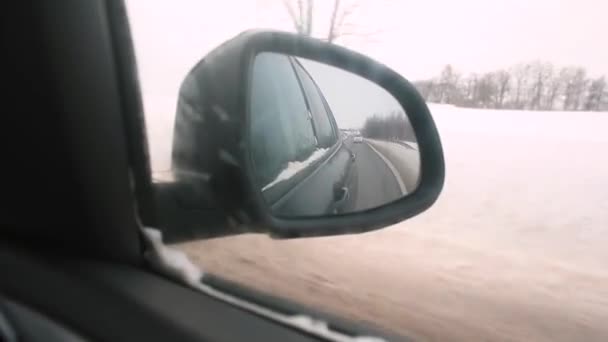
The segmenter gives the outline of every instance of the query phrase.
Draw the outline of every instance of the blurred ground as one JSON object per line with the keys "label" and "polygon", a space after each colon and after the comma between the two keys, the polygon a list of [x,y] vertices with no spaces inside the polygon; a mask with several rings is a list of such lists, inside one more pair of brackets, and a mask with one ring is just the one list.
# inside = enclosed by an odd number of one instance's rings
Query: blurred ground
{"label": "blurred ground", "polygon": [[434,105],[433,111],[443,139],[447,168],[446,186],[438,202],[428,211],[410,220],[380,231],[359,235],[286,241],[275,241],[263,236],[247,235],[185,244],[180,246],[205,270],[279,296],[284,296],[338,315],[369,322],[422,340],[563,341],[606,341],[608,335],[608,226],[608,113],[546,113],[469,110]]}

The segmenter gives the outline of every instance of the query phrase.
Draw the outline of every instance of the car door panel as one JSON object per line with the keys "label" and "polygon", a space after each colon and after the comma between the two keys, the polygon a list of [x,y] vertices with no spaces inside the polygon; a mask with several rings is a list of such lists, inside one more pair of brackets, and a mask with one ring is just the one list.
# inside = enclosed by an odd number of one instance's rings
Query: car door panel
{"label": "car door panel", "polygon": [[[50,254],[36,255],[6,244],[0,244],[0,274],[11,274],[0,282],[0,296],[5,297],[50,319],[51,323],[63,327],[88,340],[99,341],[242,341],[247,340],[270,341],[320,341],[316,337],[256,315],[205,295],[193,289],[142,269],[119,264],[81,260],[77,261]],[[21,327],[14,322],[15,328]]]}
{"label": "car door panel", "polygon": [[273,210],[279,216],[317,216],[334,212],[339,212],[342,210],[334,205],[336,201],[335,194],[336,189],[348,188],[347,180],[351,169],[352,160],[349,152],[340,141],[328,153],[328,157],[321,161],[319,165],[315,165],[313,171],[304,179],[296,185],[282,198],[273,205]]}

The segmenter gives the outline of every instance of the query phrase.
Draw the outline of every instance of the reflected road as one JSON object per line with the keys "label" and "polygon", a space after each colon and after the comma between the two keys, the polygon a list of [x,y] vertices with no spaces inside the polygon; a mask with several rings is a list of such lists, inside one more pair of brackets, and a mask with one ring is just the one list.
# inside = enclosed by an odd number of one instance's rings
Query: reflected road
{"label": "reflected road", "polygon": [[352,144],[351,149],[354,153],[356,157],[354,167],[357,175],[356,194],[354,192],[353,207],[360,210],[377,207],[402,197],[401,192],[398,182],[388,166],[376,152],[365,142]]}
{"label": "reflected road", "polygon": [[344,208],[346,212],[360,211],[380,206],[398,199],[414,189],[417,179],[417,173],[409,170],[417,170],[419,159],[417,150],[409,145],[391,151],[381,144],[394,144],[387,142],[380,142],[366,139],[356,144],[352,136],[344,139],[344,145],[354,154],[355,158],[351,171],[353,175],[349,185],[350,197],[348,205]]}

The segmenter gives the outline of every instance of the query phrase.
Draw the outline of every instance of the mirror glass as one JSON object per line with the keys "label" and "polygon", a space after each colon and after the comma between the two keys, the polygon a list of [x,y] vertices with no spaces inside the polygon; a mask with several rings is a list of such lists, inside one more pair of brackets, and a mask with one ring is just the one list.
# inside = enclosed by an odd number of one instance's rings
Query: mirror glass
{"label": "mirror glass", "polygon": [[251,72],[248,92],[249,122],[249,148],[254,179],[274,215],[281,217],[325,216],[357,212],[381,206],[408,195],[416,189],[420,174],[420,159],[416,137],[405,111],[393,96],[375,83],[350,72],[319,62],[283,54],[266,52],[256,55]]}

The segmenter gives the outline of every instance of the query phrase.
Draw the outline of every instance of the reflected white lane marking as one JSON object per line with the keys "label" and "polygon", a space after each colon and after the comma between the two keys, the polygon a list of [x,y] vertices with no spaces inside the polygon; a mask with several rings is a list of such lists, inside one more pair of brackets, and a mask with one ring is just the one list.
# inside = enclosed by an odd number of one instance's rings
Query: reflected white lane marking
{"label": "reflected white lane marking", "polygon": [[398,172],[395,167],[388,159],[369,143],[365,140],[365,144],[371,148],[385,163],[388,167],[392,173],[396,180],[399,185],[400,190],[402,195],[406,195],[407,194],[407,190]]}

